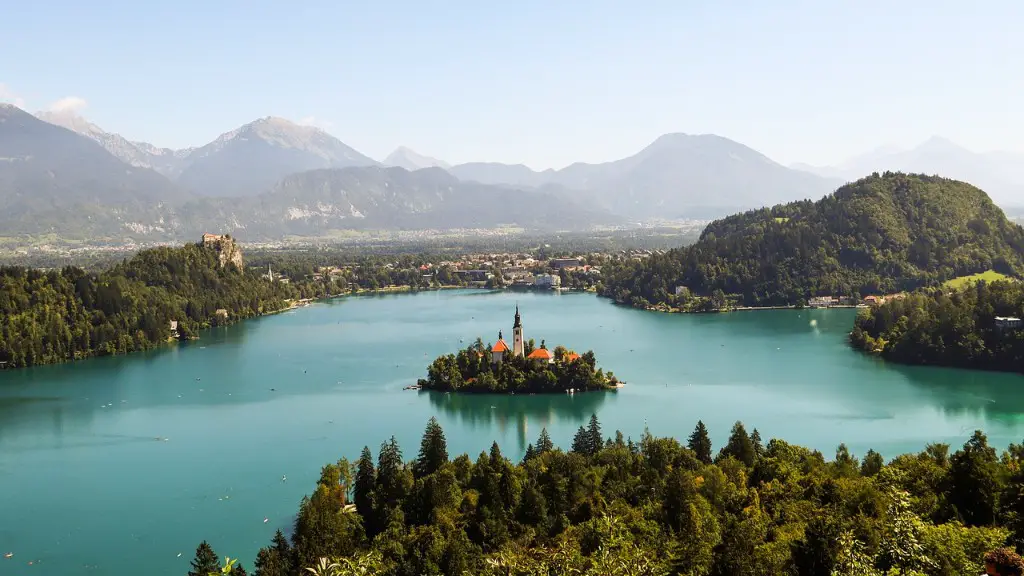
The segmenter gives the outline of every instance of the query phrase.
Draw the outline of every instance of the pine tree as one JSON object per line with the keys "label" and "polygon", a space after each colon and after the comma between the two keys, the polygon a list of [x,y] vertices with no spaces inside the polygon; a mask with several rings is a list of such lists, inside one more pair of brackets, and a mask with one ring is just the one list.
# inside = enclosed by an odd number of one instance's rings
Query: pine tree
{"label": "pine tree", "polygon": [[589,454],[589,444],[590,438],[586,429],[581,425],[574,437],[572,444],[571,451],[577,453],[585,455]]}
{"label": "pine tree", "polygon": [[489,455],[489,462],[492,470],[500,470],[503,463],[505,462],[499,446],[495,440],[492,444]]}
{"label": "pine tree", "polygon": [[595,455],[602,449],[604,442],[600,425],[596,414],[592,414],[587,430],[588,438],[588,455]]}
{"label": "pine tree", "polygon": [[377,475],[372,455],[368,447],[364,447],[356,467],[356,475],[354,483],[354,502],[357,511],[362,517],[365,530],[371,537],[376,534],[376,524],[374,524],[374,492]]}
{"label": "pine tree", "polygon": [[[403,498],[411,487],[406,480],[407,471],[403,460],[402,453],[396,439],[392,436],[389,441],[382,443],[378,457],[377,474],[375,489],[376,505],[390,510],[399,507]],[[383,520],[383,516],[377,519]]]}
{"label": "pine tree", "polygon": [[693,432],[689,437],[688,442],[688,446],[696,455],[697,459],[706,464],[712,463],[712,445],[706,428],[703,422],[699,420]]}
{"label": "pine tree", "polygon": [[961,450],[957,451],[950,460],[950,469],[948,474],[950,482],[948,499],[964,523],[969,526],[991,525],[995,519],[996,499],[1000,488],[996,468],[998,462],[995,450],[988,446],[986,436],[979,430],[974,433]]}
{"label": "pine tree", "polygon": [[220,573],[221,570],[219,558],[208,543],[204,540],[197,548],[195,557],[191,562],[191,569],[188,573],[188,576],[208,576],[212,573]]}
{"label": "pine tree", "polygon": [[292,549],[281,530],[277,530],[270,547],[262,548],[258,553],[254,564],[255,568],[254,576],[291,576],[294,571],[294,559]]}
{"label": "pine tree", "polygon": [[554,450],[554,445],[545,427],[541,432],[536,445],[536,452],[538,455]]}
{"label": "pine tree", "polygon": [[758,430],[754,428],[751,434],[750,438],[754,448],[756,456],[759,458],[763,456],[765,448],[763,444],[762,439]]}
{"label": "pine tree", "polygon": [[435,472],[448,462],[448,454],[444,432],[435,417],[430,418],[421,441],[420,451],[416,462],[413,468],[414,476],[423,477]]}
{"label": "pine tree", "polygon": [[731,456],[741,462],[748,467],[752,467],[756,459],[756,453],[753,444],[742,423],[738,420],[734,425],[726,445],[719,453],[719,458],[725,458]]}
{"label": "pine tree", "polygon": [[230,576],[248,576],[246,571],[242,565],[239,563],[233,566],[230,572]]}
{"label": "pine tree", "polygon": [[862,476],[870,477],[879,473],[884,465],[884,461],[881,455],[872,449],[869,449],[862,461],[860,471]]}
{"label": "pine tree", "polygon": [[532,443],[528,445],[524,455],[523,462],[525,463],[536,457],[536,452]]}

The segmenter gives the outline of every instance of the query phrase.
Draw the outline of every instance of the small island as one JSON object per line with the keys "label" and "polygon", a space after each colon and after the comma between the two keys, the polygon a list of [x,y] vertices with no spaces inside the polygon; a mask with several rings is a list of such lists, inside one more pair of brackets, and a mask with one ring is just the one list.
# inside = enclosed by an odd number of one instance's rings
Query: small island
{"label": "small island", "polygon": [[581,355],[561,346],[549,350],[543,340],[538,348],[532,340],[524,341],[521,317],[517,305],[514,319],[512,347],[507,344],[499,331],[497,341],[492,345],[485,346],[480,338],[464,350],[439,357],[429,366],[427,379],[419,379],[415,389],[445,392],[507,394],[524,393],[580,393],[589,391],[610,390],[623,386],[612,373],[597,368],[594,353],[589,351]]}

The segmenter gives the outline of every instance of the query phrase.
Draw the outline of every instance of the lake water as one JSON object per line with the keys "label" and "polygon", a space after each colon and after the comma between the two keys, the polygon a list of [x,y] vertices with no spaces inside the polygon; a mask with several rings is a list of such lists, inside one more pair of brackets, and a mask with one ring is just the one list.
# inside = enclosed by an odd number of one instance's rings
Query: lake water
{"label": "lake water", "polygon": [[[478,453],[497,440],[507,456],[519,457],[544,427],[566,448],[576,428],[597,412],[607,435],[618,429],[637,439],[646,425],[653,434],[686,438],[699,418],[708,425],[717,450],[737,419],[759,429],[763,438],[778,437],[831,453],[843,441],[859,456],[872,447],[888,457],[940,440],[959,446],[978,427],[1000,448],[1024,436],[1024,378],[1014,375],[892,366],[850,351],[845,342],[854,310],[758,311],[711,315],[667,315],[622,308],[588,294],[445,291],[417,294],[341,299],[207,333],[200,341],[139,355],[0,373],[0,552],[15,552],[13,559],[0,559],[0,574],[185,575],[197,544],[207,538],[220,555],[240,556],[249,570],[258,547],[266,545],[277,528],[288,528],[301,497],[312,489],[322,464],[345,456],[354,460],[364,444],[376,452],[380,443],[395,434],[408,460],[414,457],[426,420],[435,415],[446,430],[450,454]],[[568,396],[455,396],[404,391],[438,354],[455,351],[479,336],[494,342],[499,329],[510,335],[515,303],[519,302],[526,337],[596,353],[599,364],[629,383],[622,391]]]}

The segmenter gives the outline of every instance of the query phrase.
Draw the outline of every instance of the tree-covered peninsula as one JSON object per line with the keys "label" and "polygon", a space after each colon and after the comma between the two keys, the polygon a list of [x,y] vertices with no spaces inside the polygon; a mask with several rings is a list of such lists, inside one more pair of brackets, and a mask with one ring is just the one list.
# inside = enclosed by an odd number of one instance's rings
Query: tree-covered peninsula
{"label": "tree-covered peninsula", "polygon": [[55,270],[44,270],[16,267],[0,267],[0,367],[13,368],[70,361],[91,356],[121,354],[147,349],[173,338],[190,339],[201,329],[287,308],[289,299],[302,298],[305,287],[271,281],[263,277],[260,272],[244,268],[239,247],[231,238],[210,235],[202,242],[174,248],[164,247],[143,251],[103,272],[95,273],[72,267]]}
{"label": "tree-covered peninsula", "polygon": [[1017,277],[1024,273],[1024,229],[1008,220],[983,191],[968,184],[939,177],[889,172],[870,176],[844,186],[817,202],[801,201],[734,215],[709,224],[697,243],[639,260],[625,260],[603,267],[603,283],[598,292],[621,303],[637,306],[693,310],[717,309],[732,304],[747,306],[796,305],[814,296],[857,296],[890,293],[936,285],[952,278],[990,270]]}
{"label": "tree-covered peninsula", "polygon": [[[686,442],[644,434],[637,442],[618,433],[607,438],[595,416],[579,430],[568,452],[557,447],[544,429],[520,462],[511,461],[496,444],[474,458],[464,454],[450,459],[443,430],[433,419],[428,424],[414,461],[407,461],[394,437],[381,445],[376,458],[367,446],[354,464],[345,459],[324,466],[313,493],[302,499],[290,539],[279,531],[252,563],[257,576],[453,575],[496,576],[586,575],[605,576],[961,576],[983,573],[987,559],[1000,574],[1020,574],[1021,560],[1010,549],[1024,546],[1024,446],[1013,444],[1000,454],[979,430],[955,452],[946,444],[929,444],[921,453],[900,455],[886,463],[880,454],[870,450],[859,459],[840,444],[833,457],[776,439],[765,442],[738,422],[716,455],[706,427],[699,421]],[[190,575],[216,570],[219,562],[206,541],[197,550]]]}
{"label": "tree-covered peninsula", "polygon": [[589,351],[581,355],[560,346],[548,351],[544,342],[536,348],[532,340],[525,342],[524,354],[516,356],[500,337],[496,345],[485,346],[480,339],[456,354],[443,355],[434,360],[428,368],[427,378],[418,380],[417,384],[420,389],[444,392],[512,394],[517,393],[551,393],[580,392],[615,389],[619,384],[614,375],[598,367],[594,353]]}
{"label": "tree-covered peninsula", "polygon": [[850,341],[854,347],[892,361],[909,364],[923,364],[1019,372],[1024,371],[1024,333],[1020,318],[1024,317],[1024,284],[1018,281],[1006,280],[993,282],[978,281],[959,288],[942,287],[912,293],[903,298],[886,300],[883,304],[863,310],[856,318]]}

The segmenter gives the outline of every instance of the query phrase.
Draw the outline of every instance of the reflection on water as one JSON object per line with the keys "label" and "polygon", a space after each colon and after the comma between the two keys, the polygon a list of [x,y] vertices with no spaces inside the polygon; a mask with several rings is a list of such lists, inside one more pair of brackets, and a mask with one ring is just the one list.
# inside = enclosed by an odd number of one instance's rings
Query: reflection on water
{"label": "reflection on water", "polygon": [[[596,412],[606,433],[637,437],[648,425],[652,434],[686,438],[699,418],[708,426],[716,450],[739,419],[766,438],[777,437],[831,454],[841,441],[858,455],[871,448],[887,456],[921,449],[927,442],[963,443],[974,428],[985,429],[992,445],[1002,448],[1024,436],[1024,376],[896,366],[851,351],[846,341],[855,310],[767,311],[701,315],[664,315],[619,307],[587,294],[442,291],[340,299],[202,334],[202,340],[140,354],[0,373],[0,542],[23,558],[41,559],[49,574],[78,574],[89,564],[98,573],[129,576],[142,564],[159,574],[186,574],[191,551],[202,538],[215,539],[215,549],[248,559],[293,517],[298,501],[316,481],[321,464],[344,456],[355,460],[364,444],[374,448],[393,434],[412,458],[427,420],[435,415],[445,429],[451,455],[480,452],[497,439],[506,455],[517,459],[545,426],[555,443],[567,448],[576,429]],[[618,392],[503,396],[402,392],[402,388],[422,377],[431,359],[510,328],[516,303],[520,306],[526,337],[595,352],[600,366],[630,383]],[[4,563],[4,576],[41,573],[23,563]],[[68,470],[74,470],[75,490],[67,490]]]}
{"label": "reflection on water", "polygon": [[516,428],[519,452],[525,450],[527,444],[535,441],[542,428],[549,428],[556,422],[580,423],[588,420],[592,414],[597,414],[601,406],[610,399],[614,401],[618,391],[596,392],[576,394],[493,395],[489,394],[454,394],[426,391],[420,391],[419,396],[427,396],[431,405],[443,413],[452,416],[471,429],[486,432],[495,427],[503,435],[511,422]]}

